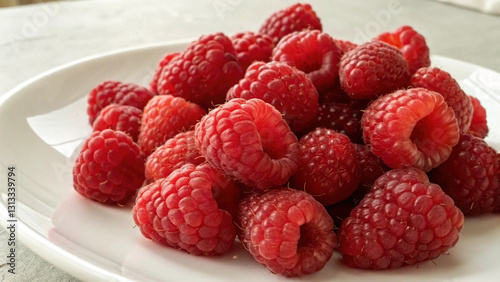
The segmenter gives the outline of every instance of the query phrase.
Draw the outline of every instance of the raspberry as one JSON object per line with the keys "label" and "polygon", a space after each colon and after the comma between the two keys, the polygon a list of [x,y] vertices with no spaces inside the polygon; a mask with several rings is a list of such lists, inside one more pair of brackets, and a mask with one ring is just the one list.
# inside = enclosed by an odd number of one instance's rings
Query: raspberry
{"label": "raspberry", "polygon": [[259,98],[272,105],[285,116],[284,118],[294,132],[298,132],[304,129],[315,117],[318,111],[318,93],[310,81],[303,72],[284,63],[276,62],[256,62],[248,67],[244,78],[240,80],[238,84],[234,85],[227,93],[227,100],[235,98],[241,98],[246,99]]}
{"label": "raspberry", "polygon": [[422,67],[430,67],[430,52],[424,37],[410,26],[403,26],[392,32],[384,32],[375,38],[396,47],[402,52],[403,58],[407,61],[410,73],[412,74]]}
{"label": "raspberry", "polygon": [[131,136],[134,141],[136,141],[138,136],[141,122],[142,110],[132,106],[123,105],[115,104],[110,104],[101,110],[99,114],[93,124],[93,131],[101,131],[105,129],[111,129],[125,132],[126,133]]}
{"label": "raspberry", "polygon": [[449,156],[453,146],[457,144],[459,137],[459,131],[455,116],[452,109],[448,107],[441,94],[422,88],[413,88],[406,90],[402,90],[380,97],[370,104],[363,115],[362,120],[363,135],[365,143],[370,145],[374,154],[380,157],[390,168],[399,168],[407,166],[414,166],[424,171],[428,171],[445,161]]}
{"label": "raspberry", "polygon": [[381,159],[372,152],[371,147],[359,144],[354,144],[356,156],[357,161],[360,172],[360,186],[368,187],[368,191],[371,188],[375,181],[377,179],[385,173],[391,169],[385,165]]}
{"label": "raspberry", "polygon": [[343,52],[337,46],[331,36],[318,30],[304,30],[290,33],[282,38],[273,51],[272,60],[282,62],[305,72],[315,87],[318,92],[322,92],[327,89],[333,86],[338,76],[338,66]]}
{"label": "raspberry", "polygon": [[105,81],[92,89],[88,97],[87,113],[89,117],[89,122],[92,126],[99,113],[103,108],[110,104],[116,104],[132,106],[142,110],[147,103],[154,95],[152,92],[141,86],[129,83],[125,83],[117,81]]}
{"label": "raspberry", "polygon": [[346,135],[327,129],[319,128],[302,137],[299,141],[300,147],[300,158],[297,172],[293,178],[293,188],[304,191],[310,194],[317,200],[326,206],[342,201],[351,195],[358,186],[360,179],[354,146]]}
{"label": "raspberry", "polygon": [[357,44],[346,40],[334,39],[334,41],[339,49],[343,52],[341,53],[345,53],[357,47],[358,46]]}
{"label": "raspberry", "polygon": [[214,256],[222,254],[230,250],[234,242],[236,234],[230,213],[218,207],[217,199],[213,197],[214,191],[237,189],[231,180],[225,179],[222,183],[218,182],[224,178],[217,176],[220,172],[208,164],[197,166],[189,163],[172,172],[168,177],[154,182],[141,189],[136,200],[136,203],[132,211],[134,220],[143,235],[147,238],[164,245],[196,255]]}
{"label": "raspberry", "polygon": [[324,103],[320,105],[318,114],[315,120],[312,121],[309,127],[310,131],[314,130],[315,128],[322,127],[334,130],[340,133],[347,135],[353,143],[363,143],[362,137],[361,120],[363,113],[361,109],[358,109],[349,104],[343,103]]}
{"label": "raspberry", "polygon": [[231,41],[232,41],[237,58],[243,70],[247,69],[249,65],[255,61],[269,62],[271,58],[272,53],[275,46],[272,39],[267,35],[251,32],[240,32],[230,37]]}
{"label": "raspberry", "polygon": [[485,138],[488,134],[489,130],[486,117],[486,111],[484,107],[483,107],[478,99],[472,96],[469,96],[470,98],[473,109],[470,127],[468,128],[469,133],[480,138]]}
{"label": "raspberry", "polygon": [[300,149],[297,138],[283,119],[280,113],[271,105],[259,99],[246,100],[239,98],[235,98],[209,112],[195,127],[195,141],[197,146],[201,151],[206,160],[229,175],[234,177],[246,185],[260,191],[286,183],[292,174],[296,173],[299,151]]}
{"label": "raspberry", "polygon": [[223,103],[228,89],[236,83],[243,77],[244,73],[237,60],[231,40],[221,32],[202,36],[197,40],[190,43],[183,52],[174,58],[164,67],[162,72],[158,81],[158,93],[164,95],[166,94],[184,98],[186,100],[199,105],[205,109],[213,108],[215,105]]}
{"label": "raspberry", "polygon": [[259,196],[254,194],[244,199],[240,205],[238,223],[242,230],[238,236],[240,240],[257,261],[268,268],[271,272],[289,277],[308,275],[323,268],[333,253],[337,240],[336,236],[333,230],[333,222],[324,207],[305,192],[284,188],[269,191]]}
{"label": "raspberry", "polygon": [[444,98],[446,102],[454,111],[461,133],[467,132],[471,122],[473,109],[469,96],[465,94],[463,90],[460,87],[457,81],[447,72],[441,69],[434,67],[430,67],[428,68],[420,68],[411,78],[411,86],[425,88],[440,93]]}
{"label": "raspberry", "polygon": [[145,176],[148,183],[153,182],[161,178],[167,177],[171,172],[185,164],[190,163],[196,165],[203,163],[205,160],[196,146],[194,136],[194,129],[186,132],[182,132],[167,140],[164,144],[160,146],[151,154],[147,158],[145,166]]}
{"label": "raspberry", "polygon": [[418,174],[425,176],[423,172],[412,173],[411,179],[415,179],[414,183],[409,183],[403,180],[409,170],[419,170],[415,168],[408,168],[404,169],[395,169],[390,171],[394,179],[377,189],[372,189],[359,204],[343,222],[339,232],[339,245],[338,250],[343,254],[343,262],[352,267],[374,269],[396,268],[434,259],[445,253],[459,241],[459,233],[463,227],[464,217],[462,213],[454,204],[452,199],[444,193],[438,185],[429,183],[424,176],[418,181],[414,175]]}
{"label": "raspberry", "polygon": [[397,48],[380,41],[371,41],[360,45],[345,54],[341,59],[339,67],[340,82],[342,87],[349,95],[352,99],[373,99],[379,96],[407,86],[409,82],[409,73],[408,66],[401,53]]}
{"label": "raspberry", "polygon": [[173,137],[180,132],[187,131],[191,129],[206,112],[196,104],[188,102],[182,98],[169,95],[158,95],[151,99],[149,103],[145,106],[141,122],[140,132],[138,138],[138,143],[141,149],[146,155],[150,155],[156,148],[162,145],[169,139]]}
{"label": "raspberry", "polygon": [[469,134],[462,134],[458,143],[453,149],[451,154],[447,161],[431,171],[430,176],[431,181],[440,185],[444,192],[448,194],[455,202],[458,208],[466,215],[476,215],[480,214],[491,213],[500,202],[497,202],[500,195],[500,186],[498,175],[500,172],[500,161],[497,156],[497,152],[492,148],[482,139]]}
{"label": "raspberry", "polygon": [[259,29],[259,33],[270,36],[275,44],[284,36],[295,31],[300,31],[305,29],[312,30],[322,30],[322,25],[320,20],[310,4],[296,3],[272,14],[267,18]]}
{"label": "raspberry", "polygon": [[102,131],[94,131],[85,141],[73,168],[73,185],[75,190],[83,196],[89,199],[106,204],[114,204],[123,205],[135,195],[137,190],[144,184],[144,167],[145,157],[130,136],[120,131],[114,131],[110,129],[106,129]]}
{"label": "raspberry", "polygon": [[159,62],[156,69],[153,77],[150,83],[149,87],[150,91],[157,94],[158,92],[158,80],[159,80],[164,67],[171,61],[181,53],[178,52],[174,52],[170,53],[167,53]]}

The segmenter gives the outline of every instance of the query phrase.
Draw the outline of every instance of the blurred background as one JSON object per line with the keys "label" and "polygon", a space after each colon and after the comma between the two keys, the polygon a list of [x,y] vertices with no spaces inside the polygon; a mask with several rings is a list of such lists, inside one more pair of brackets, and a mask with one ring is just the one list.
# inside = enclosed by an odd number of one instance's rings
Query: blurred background
{"label": "blurred background", "polygon": [[0,0],[0,7],[6,7],[20,5],[30,4],[48,2],[53,1],[55,0]]}

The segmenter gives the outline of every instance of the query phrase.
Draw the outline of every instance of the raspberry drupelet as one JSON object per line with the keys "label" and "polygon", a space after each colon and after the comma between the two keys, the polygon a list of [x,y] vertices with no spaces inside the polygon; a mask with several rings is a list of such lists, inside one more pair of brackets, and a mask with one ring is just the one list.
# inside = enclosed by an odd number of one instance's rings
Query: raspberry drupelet
{"label": "raspberry drupelet", "polygon": [[135,107],[131,106],[116,104],[110,104],[101,110],[99,114],[93,124],[93,131],[101,131],[105,129],[111,129],[125,132],[126,133],[131,136],[134,141],[136,141],[139,133],[141,121],[142,114],[142,110]]}

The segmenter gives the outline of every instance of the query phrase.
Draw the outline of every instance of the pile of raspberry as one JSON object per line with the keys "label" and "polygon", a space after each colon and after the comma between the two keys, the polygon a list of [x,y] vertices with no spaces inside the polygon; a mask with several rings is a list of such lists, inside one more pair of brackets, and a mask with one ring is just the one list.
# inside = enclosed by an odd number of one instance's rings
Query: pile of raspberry
{"label": "pile of raspberry", "polygon": [[89,92],[87,113],[94,132],[85,141],[74,167],[74,189],[86,198],[106,204],[132,207],[133,220],[144,237],[165,246],[196,255],[223,256],[236,244],[241,244],[261,264],[274,273],[290,277],[307,275],[322,270],[335,252],[340,253],[345,264],[355,268],[378,269],[397,268],[435,259],[457,244],[465,217],[500,212],[500,156],[484,139],[488,133],[486,113],[479,100],[465,93],[454,78],[445,70],[430,66],[429,49],[423,36],[408,25],[359,44],[336,38],[322,31],[321,21],[310,5],[297,3],[270,15],[259,30],[229,35],[220,32],[201,36],[179,52],[164,54],[149,85],[143,86],[117,81],[104,81]]}

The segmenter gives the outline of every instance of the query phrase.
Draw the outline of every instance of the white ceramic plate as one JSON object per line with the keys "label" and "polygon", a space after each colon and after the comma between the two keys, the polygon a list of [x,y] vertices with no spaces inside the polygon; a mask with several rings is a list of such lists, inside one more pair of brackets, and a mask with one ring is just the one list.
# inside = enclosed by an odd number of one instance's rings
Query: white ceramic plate
{"label": "white ceramic plate", "polygon": [[[283,281],[295,280],[272,274],[259,264],[237,243],[233,251],[223,257],[217,258],[196,257],[179,251],[158,245],[144,238],[134,224],[129,208],[117,208],[105,206],[82,198],[72,188],[72,167],[82,142],[91,131],[86,114],[86,98],[90,89],[105,80],[112,79],[147,85],[159,60],[165,53],[182,49],[186,43],[170,44],[131,49],[81,60],[40,75],[12,90],[0,99],[0,131],[2,135],[0,142],[0,173],[3,183],[0,187],[0,205],[1,223],[4,227],[7,222],[7,166],[16,165],[18,237],[22,242],[48,261],[82,280],[91,281]],[[494,280],[500,276],[497,257],[500,252],[500,215],[489,215],[479,218],[467,218],[459,243],[445,255],[433,261],[395,270],[373,272],[349,268],[343,265],[339,253],[335,254],[323,270],[307,277],[307,281],[400,281],[404,280],[467,281]],[[500,74],[474,65],[442,57],[434,56],[432,60],[434,65],[449,71],[461,84],[466,92],[479,98],[486,108],[491,131],[486,141],[500,151]]]}

